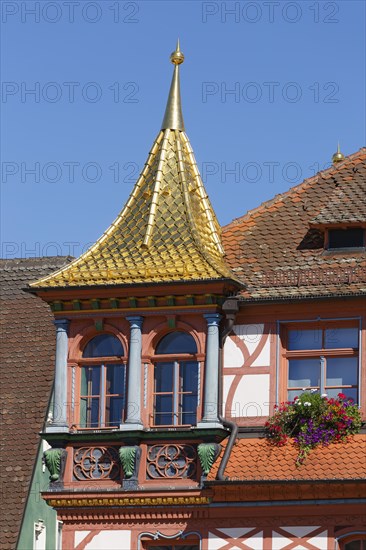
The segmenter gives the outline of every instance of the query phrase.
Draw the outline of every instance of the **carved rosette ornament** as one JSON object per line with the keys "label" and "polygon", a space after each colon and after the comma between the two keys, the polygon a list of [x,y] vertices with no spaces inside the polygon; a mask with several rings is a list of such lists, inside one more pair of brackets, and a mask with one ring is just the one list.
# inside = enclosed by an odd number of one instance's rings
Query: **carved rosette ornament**
{"label": "carved rosette ornament", "polygon": [[50,475],[50,482],[53,483],[58,482],[62,482],[65,465],[66,461],[67,451],[61,448],[52,448],[47,450],[43,454],[43,459],[49,471]]}
{"label": "carved rosette ornament", "polygon": [[208,475],[214,463],[219,455],[221,450],[221,446],[216,443],[202,443],[197,446],[198,455],[203,473],[204,477]]}
{"label": "carved rosette ornament", "polygon": [[74,479],[82,481],[87,480],[100,480],[109,479],[114,480],[120,477],[120,467],[118,461],[118,455],[116,447],[109,447],[99,446],[97,447],[84,447],[75,449],[74,454],[74,462],[73,469]]}
{"label": "carved rosette ornament", "polygon": [[164,444],[160,445],[153,445],[148,448],[147,461],[147,473],[149,477],[154,479],[159,478],[177,479],[194,478],[196,471],[196,465],[197,455],[196,450],[193,446],[185,444]]}

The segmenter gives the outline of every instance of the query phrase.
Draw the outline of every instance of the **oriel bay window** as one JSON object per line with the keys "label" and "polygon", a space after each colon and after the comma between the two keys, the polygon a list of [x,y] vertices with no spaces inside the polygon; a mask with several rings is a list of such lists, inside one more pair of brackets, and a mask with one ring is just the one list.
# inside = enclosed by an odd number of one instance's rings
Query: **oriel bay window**
{"label": "oriel bay window", "polygon": [[111,334],[101,334],[91,339],[86,345],[83,351],[80,367],[80,419],[79,424],[80,428],[106,428],[119,427],[124,414],[125,405],[126,371],[126,361],[124,349],[119,339]]}
{"label": "oriel bay window", "polygon": [[288,324],[284,333],[285,343],[283,355],[285,364],[284,372],[286,380],[284,384],[287,390],[285,399],[292,400],[306,389],[319,390],[321,394],[325,394],[329,397],[335,397],[341,392],[358,403],[359,353],[359,326],[346,321],[342,323],[328,322],[317,323],[311,327],[310,323],[296,325]]}
{"label": "oriel bay window", "polygon": [[191,335],[180,331],[176,331],[168,334],[162,338],[156,347],[154,361],[154,401],[153,424],[157,426],[172,426],[193,425],[197,423],[198,390],[199,384],[199,364],[196,357],[197,349],[195,341]]}

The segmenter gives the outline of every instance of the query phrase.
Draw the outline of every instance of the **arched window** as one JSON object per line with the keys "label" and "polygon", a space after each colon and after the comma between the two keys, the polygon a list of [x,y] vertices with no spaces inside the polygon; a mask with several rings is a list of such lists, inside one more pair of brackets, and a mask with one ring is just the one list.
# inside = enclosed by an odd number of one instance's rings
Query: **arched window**
{"label": "arched window", "polygon": [[154,400],[154,425],[161,426],[195,425],[197,421],[198,389],[199,369],[196,358],[197,348],[195,341],[192,336],[183,332],[177,331],[168,334],[159,341],[155,353]]}
{"label": "arched window", "polygon": [[366,550],[366,531],[362,530],[356,530],[354,531],[343,534],[336,539],[338,543],[337,548],[340,550]]}
{"label": "arched window", "polygon": [[99,357],[124,356],[124,350],[120,340],[114,336],[110,334],[101,334],[91,339],[86,345],[83,352],[83,357],[88,358]]}
{"label": "arched window", "polygon": [[110,334],[101,334],[91,339],[86,345],[83,351],[80,369],[80,428],[102,428],[119,427],[122,420],[125,406],[126,367],[125,354],[122,344],[118,338]]}

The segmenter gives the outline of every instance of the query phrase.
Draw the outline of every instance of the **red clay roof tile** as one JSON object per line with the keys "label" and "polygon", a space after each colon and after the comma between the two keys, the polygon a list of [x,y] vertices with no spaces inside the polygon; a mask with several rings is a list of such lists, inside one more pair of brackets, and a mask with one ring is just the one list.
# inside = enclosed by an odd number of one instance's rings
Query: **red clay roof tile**
{"label": "red clay roof tile", "polygon": [[[348,442],[331,444],[326,447],[318,447],[310,452],[304,464],[298,467],[295,463],[298,451],[295,445],[291,442],[282,447],[275,447],[264,438],[246,438],[238,439],[232,450],[225,472],[229,479],[240,481],[269,480],[329,480],[366,479],[366,434],[358,434],[350,437]],[[221,455],[215,463],[209,475],[208,480],[214,480],[218,469],[223,452],[223,449]]]}

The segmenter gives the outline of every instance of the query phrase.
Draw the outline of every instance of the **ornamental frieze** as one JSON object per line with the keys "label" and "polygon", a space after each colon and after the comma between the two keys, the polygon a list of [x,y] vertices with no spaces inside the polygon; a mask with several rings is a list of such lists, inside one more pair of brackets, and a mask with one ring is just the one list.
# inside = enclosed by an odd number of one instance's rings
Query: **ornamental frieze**
{"label": "ornamental frieze", "polygon": [[82,498],[78,499],[60,498],[56,499],[52,498],[46,501],[52,507],[58,508],[61,507],[81,507],[126,506],[167,506],[176,505],[180,506],[195,505],[204,505],[209,504],[211,500],[210,497],[196,496],[191,496],[183,497],[145,497],[123,498]]}

